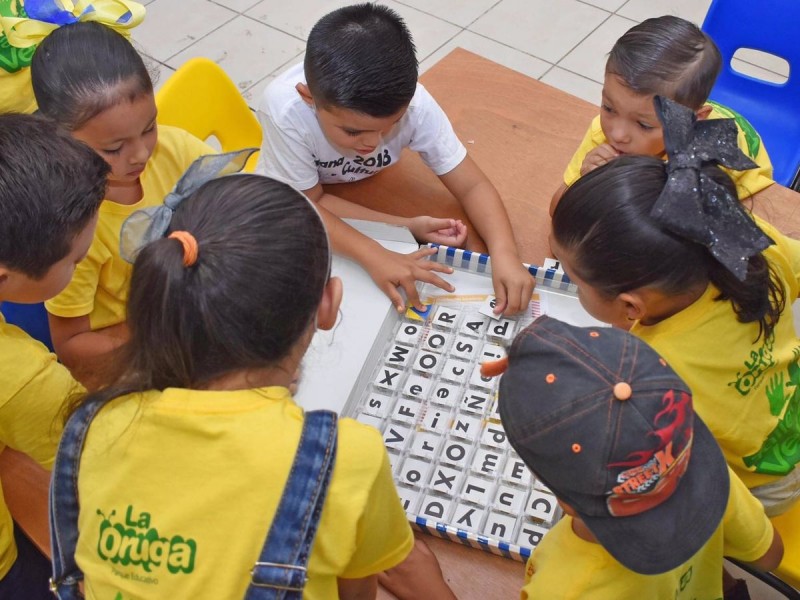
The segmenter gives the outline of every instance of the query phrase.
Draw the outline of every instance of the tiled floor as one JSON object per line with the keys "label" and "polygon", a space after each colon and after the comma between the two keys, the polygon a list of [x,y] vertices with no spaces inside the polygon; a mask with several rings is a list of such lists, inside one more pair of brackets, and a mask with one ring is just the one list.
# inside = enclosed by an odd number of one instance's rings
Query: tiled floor
{"label": "tiled floor", "polygon": [[[652,16],[675,14],[700,24],[712,0],[382,0],[405,18],[415,39],[422,72],[454,48],[460,46],[594,103],[599,101],[605,57],[616,39],[632,25]],[[333,0],[145,0],[148,18],[133,33],[141,51],[153,59],[162,81],[187,59],[200,55],[208,56],[220,64],[238,85],[251,107],[255,107],[262,90],[273,77],[287,67],[302,60],[305,41],[312,25],[322,15],[337,7],[352,3]],[[740,70],[771,80],[780,81],[786,66],[775,59],[750,53],[735,62]]]}
{"label": "tiled floor", "polygon": [[[404,17],[415,39],[422,72],[430,67],[455,47],[462,47],[594,103],[598,103],[606,55],[617,38],[632,25],[652,16],[674,14],[701,23],[712,0],[385,0],[383,4],[389,5]],[[332,0],[144,0],[147,7],[147,20],[133,32],[140,51],[153,59],[153,66],[160,71],[161,82],[188,58],[204,55],[218,62],[238,85],[251,107],[255,107],[264,86],[282,70],[302,60],[305,42],[310,28],[319,17],[337,7],[352,3]],[[781,81],[788,67],[773,58],[749,54],[736,61],[739,70],[770,80]],[[752,598],[781,598],[762,588],[756,582],[750,582]]]}

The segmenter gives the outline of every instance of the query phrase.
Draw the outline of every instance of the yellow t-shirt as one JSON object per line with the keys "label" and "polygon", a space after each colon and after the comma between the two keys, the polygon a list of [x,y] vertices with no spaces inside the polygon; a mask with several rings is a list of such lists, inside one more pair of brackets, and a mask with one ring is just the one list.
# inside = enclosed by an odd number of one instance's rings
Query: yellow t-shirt
{"label": "yellow t-shirt", "polygon": [[761,505],[729,469],[731,483],[728,504],[720,525],[705,545],[687,562],[672,570],[658,575],[642,575],[628,569],[619,563],[599,544],[586,541],[576,535],[572,528],[572,517],[565,517],[546,534],[528,561],[521,599],[576,600],[638,600],[642,599],[709,600],[722,600],[722,583],[723,555],[747,562],[755,561],[764,555],[770,547],[773,539],[773,528]]}
{"label": "yellow t-shirt", "polygon": [[[0,314],[0,364],[2,368],[0,379],[0,452],[7,446],[30,456],[46,468],[51,469],[60,436],[62,421],[60,412],[64,402],[73,396],[83,392],[83,388],[75,382],[69,372],[44,345],[29,336],[19,328],[6,323]],[[4,577],[16,560],[17,552],[14,541],[12,520],[0,490],[0,580]]]}
{"label": "yellow t-shirt", "polygon": [[[713,107],[707,119],[734,118],[738,129],[738,147],[760,167],[756,169],[738,171],[722,168],[736,182],[737,192],[740,199],[744,199],[764,189],[774,183],[772,165],[761,138],[752,126],[742,116],[728,108],[712,102],[706,102]],[[592,122],[578,149],[572,158],[564,174],[564,183],[569,186],[573,184],[580,176],[581,166],[587,154],[595,148],[608,142],[600,124],[599,114]]]}
{"label": "yellow t-shirt", "polygon": [[133,205],[124,205],[108,200],[102,202],[99,212],[99,219],[93,242],[85,259],[78,264],[70,284],[59,295],[45,303],[48,312],[59,317],[74,317],[89,316],[91,329],[95,330],[121,323],[125,320],[132,265],[119,256],[119,243],[121,226],[128,216],[140,209],[160,205],[180,177],[197,157],[215,152],[212,148],[187,132],[178,128],[160,125],[157,145],[141,176],[143,198]]}
{"label": "yellow t-shirt", "polygon": [[800,343],[795,332],[791,306],[800,291],[800,242],[783,236],[772,226],[756,218],[756,223],[777,243],[763,252],[785,287],[786,308],[769,339],[761,338],[754,343],[759,331],[758,323],[740,324],[729,301],[714,301],[719,291],[711,284],[702,297],[682,311],[655,325],[647,326],[636,323],[630,331],[645,341],[664,357],[692,390],[695,409],[709,427],[723,450],[728,463],[748,488],[770,483],[791,471],[800,460],[800,373]]}
{"label": "yellow t-shirt", "polygon": [[[284,387],[233,391],[205,391],[170,389],[117,398],[100,412],[90,427],[82,456],[78,481],[80,506],[77,562],[86,577],[85,591],[88,599],[173,598],[242,598],[279,502],[300,437],[304,414]],[[337,577],[362,578],[394,566],[404,559],[413,545],[413,536],[392,480],[390,464],[379,432],[350,419],[339,420],[337,457],[308,566],[309,577],[304,598],[319,600],[337,598]]]}

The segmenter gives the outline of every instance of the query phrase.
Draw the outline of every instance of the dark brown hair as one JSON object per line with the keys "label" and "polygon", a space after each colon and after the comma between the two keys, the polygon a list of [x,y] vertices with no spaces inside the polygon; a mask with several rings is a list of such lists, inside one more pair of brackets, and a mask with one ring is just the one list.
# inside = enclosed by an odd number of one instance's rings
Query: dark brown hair
{"label": "dark brown hair", "polygon": [[416,90],[418,75],[418,64],[411,35],[401,17],[389,7],[371,3],[343,7],[323,16],[312,28],[307,43],[304,66],[307,83],[316,104],[324,108],[330,107],[343,108],[379,118],[393,115],[408,105]]}
{"label": "dark brown hair", "polygon": [[71,131],[79,129],[90,119],[125,99],[131,101],[143,95],[153,93],[152,80],[141,57],[125,37],[106,26],[96,22],[80,22],[60,27],[48,35],[37,48],[31,63],[31,76],[34,93],[40,112]]}
{"label": "dark brown hair", "polygon": [[97,212],[105,194],[106,178],[109,168],[105,161],[86,145],[72,138],[69,133],[53,125],[48,119],[30,115],[6,114],[0,116],[0,236],[0,264],[34,279],[41,279],[53,265],[65,257],[70,251],[74,240],[88,225]]}
{"label": "dark brown hair", "polygon": [[630,29],[617,40],[610,53],[606,66],[606,73],[617,75],[628,88],[641,95],[663,95],[694,110],[699,109],[707,100],[722,66],[721,54],[713,40],[693,23],[674,16],[664,16],[648,19]]}
{"label": "dark brown hair", "polygon": [[196,263],[189,267],[183,265],[184,250],[179,240],[165,237],[146,246],[139,252],[134,265],[128,305],[129,341],[120,351],[112,384],[86,400],[104,402],[129,393],[170,387],[201,389],[216,378],[235,371],[272,366],[288,355],[313,321],[329,274],[329,250],[326,232],[317,211],[303,195],[286,184],[258,175],[234,175],[207,182],[181,204],[173,216],[169,231],[187,231],[195,237],[199,251]]}
{"label": "dark brown hair", "polygon": [[[573,254],[575,273],[599,292],[610,298],[648,285],[670,295],[680,294],[693,286],[712,282],[720,291],[718,301],[730,301],[739,321],[744,323],[759,322],[759,336],[770,334],[785,308],[785,292],[762,253],[750,258],[745,282],[740,281],[714,258],[706,247],[669,232],[657,223],[650,214],[665,185],[667,178],[665,162],[655,157],[643,156],[623,156],[592,171],[568,188],[553,213],[552,232],[559,245]],[[702,167],[707,175],[728,188],[736,198],[735,186],[729,176],[716,166]]]}

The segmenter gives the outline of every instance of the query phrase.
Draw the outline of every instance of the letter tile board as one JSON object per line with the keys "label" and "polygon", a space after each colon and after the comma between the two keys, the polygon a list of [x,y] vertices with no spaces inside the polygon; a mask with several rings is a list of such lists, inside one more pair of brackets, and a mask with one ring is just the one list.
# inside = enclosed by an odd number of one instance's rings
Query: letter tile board
{"label": "letter tile board", "polygon": [[544,289],[558,289],[555,299],[574,294],[574,286],[561,274],[530,267],[538,282],[533,299],[522,316],[491,318],[492,286],[485,255],[446,248],[436,258],[462,271],[456,291],[468,290],[468,295],[443,295],[440,289],[425,284],[420,293],[428,307],[425,312],[410,310],[401,316],[391,309],[343,413],[380,430],[391,461],[397,490],[410,520],[418,529],[505,556],[525,561],[544,534],[561,515],[554,496],[531,473],[510,446],[497,410],[498,378],[484,378],[480,372],[480,363],[502,358],[517,333],[555,301]]}

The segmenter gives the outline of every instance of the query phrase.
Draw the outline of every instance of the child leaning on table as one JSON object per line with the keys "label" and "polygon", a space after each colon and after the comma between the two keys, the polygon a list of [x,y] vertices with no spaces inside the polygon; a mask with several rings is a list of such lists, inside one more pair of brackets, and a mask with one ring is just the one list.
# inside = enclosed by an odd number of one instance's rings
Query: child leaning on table
{"label": "child leaning on table", "polygon": [[637,600],[644,598],[722,598],[723,555],[735,558],[767,570],[777,567],[783,555],[782,543],[759,503],[729,468],[709,429],[693,411],[691,390],[660,356],[644,342],[619,328],[578,328],[544,316],[517,335],[505,363],[489,366],[494,374],[507,366],[499,386],[499,411],[510,442],[531,471],[553,491],[566,515],[542,540],[528,561],[521,598]]}
{"label": "child leaning on table", "polygon": [[567,190],[554,212],[549,245],[576,286],[582,306],[598,320],[626,328],[653,346],[693,389],[696,409],[718,441],[731,468],[764,506],[769,517],[784,513],[800,499],[800,454],[796,451],[800,437],[800,424],[796,418],[800,396],[795,390],[800,380],[800,345],[790,304],[800,296],[800,243],[783,235],[772,226],[749,215],[737,197],[732,179],[716,165],[743,170],[754,164],[736,147],[736,125],[727,119],[697,121],[691,109],[657,96],[655,102],[664,129],[668,161],[646,156],[623,156],[585,175]]}
{"label": "child leaning on table", "polygon": [[299,188],[318,205],[330,233],[334,251],[358,261],[401,312],[404,304],[398,286],[405,292],[409,304],[420,306],[415,281],[426,281],[451,292],[454,288],[434,273],[451,272],[450,268],[425,260],[433,251],[426,249],[407,255],[392,253],[343,222],[342,217],[379,220],[408,226],[419,241],[462,246],[467,234],[462,222],[421,216],[409,219],[371,211],[324,191],[321,185],[365,179],[398,162],[404,147],[416,151],[462,205],[491,253],[494,290],[498,299],[497,312],[516,313],[528,306],[534,282],[520,262],[508,216],[495,188],[469,156],[440,106],[418,82],[418,65],[411,35],[400,17],[388,7],[362,3],[333,11],[318,21],[309,34],[304,63],[292,67],[268,86],[259,104],[258,116],[265,134],[257,171]]}
{"label": "child leaning on table", "polygon": [[73,136],[89,145],[111,166],[105,200],[101,205],[95,238],[86,257],[78,266],[70,285],[55,298],[46,303],[54,346],[59,357],[70,368],[87,367],[87,360],[107,353],[126,340],[125,312],[132,266],[119,256],[119,236],[122,223],[132,213],[142,208],[159,205],[190,164],[201,155],[213,153],[213,149],[190,134],[177,128],[157,125],[152,81],[142,59],[126,38],[99,22],[81,22],[60,27],[48,35],[36,50],[31,67],[32,84],[40,112],[71,132]]}
{"label": "child leaning on table", "polygon": [[[75,268],[90,246],[104,192],[108,167],[90,148],[78,142],[43,118],[16,114],[0,115],[0,286],[0,302],[38,303],[54,296],[66,286]],[[59,416],[65,403],[82,389],[46,347],[16,327],[5,323],[0,313],[0,451],[6,447],[25,453],[47,468],[51,467],[60,435]],[[0,597],[33,600],[52,598],[48,588],[50,564],[16,528],[0,492]]]}
{"label": "child leaning on table", "polygon": [[[82,400],[65,427],[53,475],[53,527],[64,534],[54,538],[55,576],[62,588],[82,571],[87,598],[243,598],[259,598],[256,588],[298,587],[306,599],[373,598],[378,573],[403,561],[412,549],[413,536],[393,483],[389,459],[378,430],[327,411],[303,413],[287,389],[316,330],[334,327],[342,294],[341,280],[330,277],[330,249],[322,220],[310,200],[286,184],[258,175],[232,175],[206,181],[208,173],[224,172],[226,155],[204,157],[182,180],[174,214],[165,205],[126,221],[124,239],[139,239],[128,304],[131,338],[121,351],[112,385]],[[295,565],[291,568],[269,568],[268,564]],[[192,183],[194,172],[204,176]]]}
{"label": "child leaning on table", "polygon": [[757,164],[759,168],[746,171],[727,170],[736,184],[739,198],[744,199],[773,184],[772,166],[761,138],[747,120],[732,109],[707,100],[722,66],[720,53],[713,40],[693,23],[672,15],[648,19],[628,30],[613,46],[606,64],[600,115],[595,118],[564,173],[564,182],[554,195],[550,209],[551,215],[566,188],[588,172],[622,155],[635,154],[664,157],[663,131],[653,108],[654,95],[663,96],[691,108],[699,119],[734,118],[738,129],[738,144],[740,149]]}

